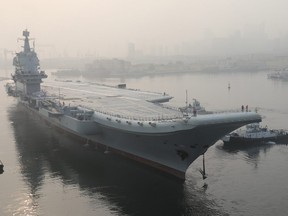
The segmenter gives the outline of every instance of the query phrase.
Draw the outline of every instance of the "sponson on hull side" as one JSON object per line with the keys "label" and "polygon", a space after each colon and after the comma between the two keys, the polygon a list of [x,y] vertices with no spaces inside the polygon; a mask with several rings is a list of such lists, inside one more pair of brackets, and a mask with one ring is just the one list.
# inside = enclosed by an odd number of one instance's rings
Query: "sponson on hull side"
{"label": "sponson on hull side", "polygon": [[214,113],[197,114],[197,112],[187,112],[163,103],[173,98],[166,94],[129,89],[124,86],[109,86],[88,82],[84,83],[80,82],[62,81],[63,82],[48,81],[41,85],[42,79],[47,77],[44,71],[39,71],[39,61],[34,49],[30,48],[29,41],[29,33],[26,29],[23,33],[24,39],[24,50],[16,55],[14,60],[15,72],[12,77],[15,83],[15,88],[11,87],[11,84],[7,87],[11,95],[19,96],[21,104],[55,126],[95,144],[158,169],[185,180],[185,173],[190,164],[201,155],[220,138],[232,131],[247,124],[261,121],[260,115],[254,112]]}

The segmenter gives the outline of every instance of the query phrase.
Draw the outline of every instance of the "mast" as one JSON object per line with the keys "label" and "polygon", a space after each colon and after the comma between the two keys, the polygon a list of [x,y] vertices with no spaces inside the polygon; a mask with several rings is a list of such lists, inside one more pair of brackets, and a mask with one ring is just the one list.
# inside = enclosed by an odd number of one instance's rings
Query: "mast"
{"label": "mast", "polygon": [[29,32],[27,29],[23,31],[23,36],[25,37],[24,40],[24,53],[27,53],[31,51],[29,42],[29,38],[28,38],[30,33]]}

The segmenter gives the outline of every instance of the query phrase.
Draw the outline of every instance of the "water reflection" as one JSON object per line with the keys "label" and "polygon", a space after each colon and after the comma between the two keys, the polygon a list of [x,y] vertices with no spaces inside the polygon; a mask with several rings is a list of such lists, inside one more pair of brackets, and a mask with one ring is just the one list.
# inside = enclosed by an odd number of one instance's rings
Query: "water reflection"
{"label": "water reflection", "polygon": [[249,163],[250,164],[254,165],[255,168],[259,167],[258,166],[259,160],[260,162],[261,153],[265,154],[264,155],[268,153],[271,148],[277,144],[264,143],[258,142],[260,143],[243,144],[243,143],[236,144],[238,143],[233,144],[229,144],[221,143],[218,145],[217,144],[217,148],[223,150],[228,153],[233,154],[238,154],[242,155],[242,159]]}
{"label": "water reflection", "polygon": [[[29,190],[29,206],[34,208],[29,213],[35,216],[38,209],[46,209],[39,206],[43,199],[47,202],[52,201],[53,197],[47,197],[44,193],[44,187],[53,190],[54,184],[46,180],[47,177],[57,180],[61,179],[62,187],[73,186],[73,195],[76,201],[78,196],[87,199],[87,202],[91,202],[91,209],[85,209],[86,215],[96,215],[95,202],[99,205],[105,205],[109,210],[108,215],[204,215],[224,215],[213,202],[206,197],[205,190],[196,187],[192,180],[184,183],[147,167],[115,155],[111,154],[103,154],[103,152],[81,146],[78,142],[66,134],[58,131],[46,124],[36,116],[31,115],[27,115],[27,111],[17,106],[10,110],[9,117],[13,124],[16,142],[16,146],[19,156],[19,162],[21,166],[21,171],[25,182]],[[70,210],[71,211],[83,208],[80,202],[71,203]],[[61,193],[65,193],[64,189],[63,192],[59,191],[52,195],[61,197]],[[45,215],[49,212],[41,212]],[[58,212],[64,211],[59,209]],[[51,205],[47,203],[43,205]],[[53,211],[57,213],[57,209]]]}

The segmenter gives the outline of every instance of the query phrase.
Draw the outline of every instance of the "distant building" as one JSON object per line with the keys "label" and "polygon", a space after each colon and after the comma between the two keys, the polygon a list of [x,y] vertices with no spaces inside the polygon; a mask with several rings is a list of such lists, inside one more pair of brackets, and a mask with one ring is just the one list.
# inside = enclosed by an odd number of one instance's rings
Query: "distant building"
{"label": "distant building", "polygon": [[93,63],[86,64],[85,69],[83,72],[83,76],[85,74],[105,75],[110,75],[117,74],[117,75],[121,74],[128,73],[131,65],[131,63],[127,61],[119,59],[97,59],[92,62]]}
{"label": "distant building", "polygon": [[128,54],[127,55],[128,59],[134,59],[135,57],[136,52],[135,48],[135,44],[133,43],[129,43],[128,46]]}

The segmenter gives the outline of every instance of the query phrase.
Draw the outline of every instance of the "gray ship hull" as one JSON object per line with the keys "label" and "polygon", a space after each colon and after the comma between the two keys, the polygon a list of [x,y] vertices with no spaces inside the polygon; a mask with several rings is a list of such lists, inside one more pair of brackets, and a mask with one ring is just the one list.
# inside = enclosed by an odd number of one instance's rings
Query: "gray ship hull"
{"label": "gray ship hull", "polygon": [[231,117],[231,121],[222,123],[202,125],[196,126],[189,129],[169,132],[162,132],[147,133],[123,130],[118,128],[114,128],[97,122],[94,120],[84,121],[78,120],[69,116],[60,114],[52,113],[48,110],[42,108],[38,110],[28,106],[24,101],[23,106],[39,116],[49,123],[83,140],[83,145],[87,143],[95,148],[97,148],[118,154],[129,158],[150,166],[181,179],[185,180],[185,175],[186,171],[193,161],[206,152],[208,148],[214,144],[222,137],[232,131],[244,125],[255,121],[255,117],[246,120],[235,119],[235,115],[239,115],[239,113],[234,114],[230,113]]}

